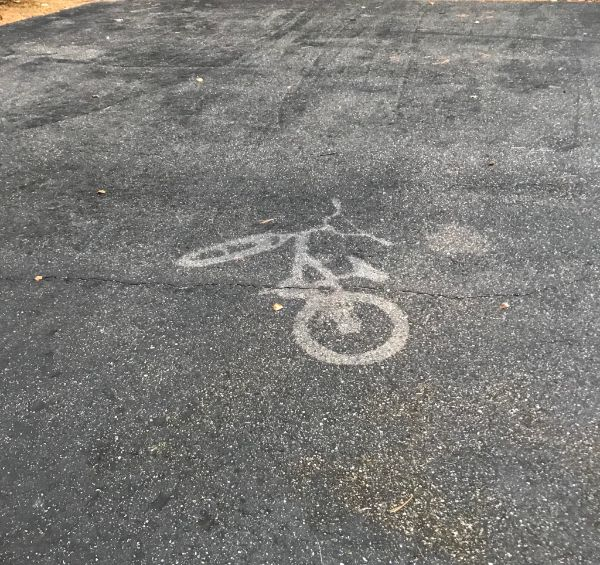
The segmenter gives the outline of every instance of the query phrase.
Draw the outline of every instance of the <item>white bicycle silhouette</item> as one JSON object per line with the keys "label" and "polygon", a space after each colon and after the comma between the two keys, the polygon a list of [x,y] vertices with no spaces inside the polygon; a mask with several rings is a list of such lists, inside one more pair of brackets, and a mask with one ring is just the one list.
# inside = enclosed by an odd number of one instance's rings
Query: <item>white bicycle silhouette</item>
{"label": "white bicycle silhouette", "polygon": [[[364,237],[389,247],[393,243],[359,230],[348,220],[343,220],[356,231],[350,232],[340,232],[329,223],[341,214],[341,203],[333,198],[335,212],[325,218],[320,226],[298,232],[259,234],[241,238],[210,246],[185,255],[176,262],[183,268],[202,268],[226,262],[241,260],[254,255],[276,249],[290,240],[294,240],[294,257],[290,277],[281,282],[276,289],[267,289],[263,293],[273,292],[284,298],[305,300],[304,308],[298,313],[294,324],[293,335],[298,343],[306,353],[319,361],[341,365],[365,365],[380,362],[398,353],[404,346],[408,337],[409,329],[406,315],[396,304],[372,294],[345,290],[341,281],[354,278],[367,279],[378,283],[388,279],[388,274],[370,265],[360,258],[350,256],[351,269],[347,274],[336,275],[322,261],[309,254],[309,240],[311,235],[320,232],[328,232],[347,237]],[[340,352],[320,343],[312,334],[311,324],[322,321],[334,323],[342,336],[361,333],[363,325],[355,309],[374,307],[389,320],[389,328],[385,342],[368,350],[357,353]],[[308,270],[321,277],[315,281],[311,281],[305,276]]]}

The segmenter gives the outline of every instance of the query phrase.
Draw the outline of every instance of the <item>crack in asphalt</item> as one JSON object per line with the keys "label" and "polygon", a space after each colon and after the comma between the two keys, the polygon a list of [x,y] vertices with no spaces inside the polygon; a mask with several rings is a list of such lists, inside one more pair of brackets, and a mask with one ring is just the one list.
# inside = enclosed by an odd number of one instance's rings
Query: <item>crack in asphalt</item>
{"label": "crack in asphalt", "polygon": [[[94,277],[70,276],[61,277],[53,275],[43,276],[42,282],[30,281],[39,284],[45,281],[54,281],[67,283],[74,282],[94,282],[126,286],[157,287],[165,287],[180,291],[187,291],[202,288],[250,288],[274,292],[289,290],[309,290],[325,292],[333,291],[330,287],[308,286],[283,286],[244,282],[203,282],[186,285],[180,285],[166,281],[142,281],[92,276]],[[500,298],[517,298],[530,296],[550,291],[556,291],[574,284],[588,280],[590,276],[585,276],[569,281],[562,285],[550,285],[523,291],[513,291],[470,294],[451,294],[439,292],[432,292],[416,290],[408,288],[398,288],[393,285],[388,285],[387,289],[404,294],[409,294],[433,298],[459,301],[473,299]],[[345,285],[343,290],[352,291],[368,290],[375,291],[384,289],[386,287],[369,285]],[[0,277],[1,282],[22,283],[26,280],[4,277]]]}

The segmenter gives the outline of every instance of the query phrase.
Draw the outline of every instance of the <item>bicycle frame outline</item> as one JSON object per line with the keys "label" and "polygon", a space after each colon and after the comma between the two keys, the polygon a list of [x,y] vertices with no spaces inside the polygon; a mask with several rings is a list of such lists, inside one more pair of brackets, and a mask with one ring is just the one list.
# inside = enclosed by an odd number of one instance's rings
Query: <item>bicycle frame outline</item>
{"label": "bicycle frame outline", "polygon": [[[352,270],[346,274],[336,275],[321,261],[309,253],[310,235],[321,232],[327,232],[346,237],[361,237],[369,239],[387,247],[392,246],[393,243],[358,229],[350,220],[344,219],[356,232],[348,232],[340,231],[331,225],[330,221],[341,215],[341,202],[337,199],[332,199],[335,209],[334,213],[324,218],[321,225],[297,232],[252,235],[204,248],[186,255],[179,259],[177,265],[188,268],[201,268],[222,263],[243,260],[253,255],[273,250],[294,239],[294,253],[290,276],[278,285],[282,290],[315,291],[344,289],[341,281],[352,278],[366,278],[374,282],[381,282],[389,279],[388,274],[370,265],[363,260],[353,256],[348,257],[352,265]],[[306,268],[313,268],[322,278],[314,283],[308,282],[303,275]],[[224,256],[197,257],[202,254],[210,251],[223,252]],[[228,248],[242,246],[240,250],[231,252]]]}
{"label": "bicycle frame outline", "polygon": [[[341,203],[333,198],[334,212],[323,219],[321,225],[297,232],[253,235],[210,246],[183,256],[177,261],[178,265],[187,268],[199,268],[231,261],[243,260],[250,256],[275,249],[290,241],[294,240],[294,254],[290,275],[276,287],[263,290],[261,294],[276,293],[285,298],[305,300],[305,306],[297,315],[293,330],[294,337],[305,352],[318,360],[339,365],[364,365],[382,361],[394,355],[404,347],[409,331],[406,315],[396,304],[369,293],[348,291],[343,288],[342,281],[353,278],[361,278],[380,283],[388,279],[388,274],[374,267],[360,258],[349,256],[352,267],[350,272],[338,276],[320,260],[309,253],[310,235],[321,232],[329,232],[345,237],[364,237],[389,248],[393,243],[358,229],[350,220],[343,220],[356,231],[344,233],[330,224],[332,220],[341,215]],[[342,353],[326,347],[311,335],[310,324],[312,319],[321,316],[333,321],[342,335],[355,334],[361,331],[361,320],[354,310],[358,304],[374,307],[384,314],[393,327],[386,342],[367,351],[359,353]],[[322,278],[312,283],[305,278],[306,268],[313,269]]]}

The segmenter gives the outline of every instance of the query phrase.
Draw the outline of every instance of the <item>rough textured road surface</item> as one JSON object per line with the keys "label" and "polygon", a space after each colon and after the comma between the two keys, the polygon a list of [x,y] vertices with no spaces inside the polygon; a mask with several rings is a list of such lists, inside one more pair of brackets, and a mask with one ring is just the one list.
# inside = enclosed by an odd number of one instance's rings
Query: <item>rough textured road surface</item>
{"label": "rough textured road surface", "polygon": [[596,5],[416,1],[306,2],[133,0],[89,6],[5,27],[0,33],[0,372],[0,562],[8,564],[168,563],[253,564],[567,564],[600,562],[599,166],[600,10]]}

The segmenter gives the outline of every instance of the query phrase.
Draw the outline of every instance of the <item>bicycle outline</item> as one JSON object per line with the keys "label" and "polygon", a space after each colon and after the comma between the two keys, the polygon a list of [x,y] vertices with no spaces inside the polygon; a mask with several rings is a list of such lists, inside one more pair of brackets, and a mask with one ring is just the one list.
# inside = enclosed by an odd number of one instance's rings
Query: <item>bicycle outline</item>
{"label": "bicycle outline", "polygon": [[[393,246],[392,242],[360,230],[349,219],[341,218],[356,231],[352,232],[343,232],[331,225],[331,221],[341,215],[341,202],[337,199],[332,199],[335,211],[324,219],[319,226],[296,232],[256,234],[205,247],[184,255],[177,261],[177,265],[188,269],[206,267],[227,262],[243,260],[250,256],[276,249],[294,239],[294,254],[290,276],[282,281],[277,288],[262,290],[261,294],[274,293],[284,298],[304,300],[305,304],[296,316],[293,329],[293,335],[300,346],[307,354],[320,361],[340,365],[367,365],[383,361],[403,349],[408,338],[409,330],[406,314],[395,303],[370,293],[345,290],[342,281],[354,278],[361,278],[381,283],[390,277],[387,273],[374,267],[358,257],[348,256],[352,269],[347,273],[336,275],[320,260],[309,253],[310,235],[321,232],[327,232],[346,237],[364,237],[387,247]],[[361,332],[361,322],[359,317],[353,314],[353,304],[370,304],[384,313],[392,324],[390,335],[384,343],[370,350],[355,354],[337,352],[321,344],[311,335],[309,324],[315,316],[326,317],[333,321],[342,335]],[[316,271],[322,278],[312,283],[304,277],[307,267]]]}

